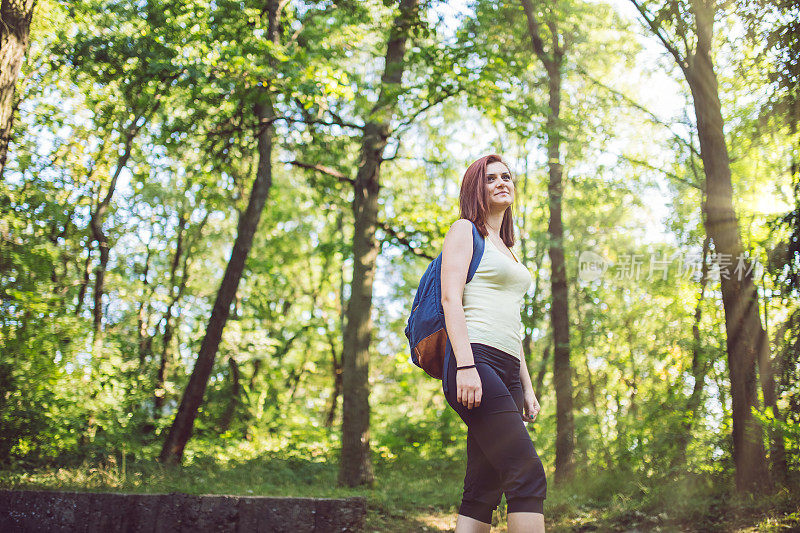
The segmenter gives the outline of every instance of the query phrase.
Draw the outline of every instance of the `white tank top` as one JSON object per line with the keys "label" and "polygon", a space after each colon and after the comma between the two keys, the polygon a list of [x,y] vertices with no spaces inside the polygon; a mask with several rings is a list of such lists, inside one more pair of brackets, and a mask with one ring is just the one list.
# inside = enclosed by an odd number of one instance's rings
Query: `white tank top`
{"label": "white tank top", "polygon": [[516,357],[521,358],[523,331],[520,312],[524,296],[532,283],[531,274],[525,266],[500,251],[487,236],[485,240],[484,252],[478,267],[471,281],[465,284],[462,300],[467,326],[469,342],[480,343],[495,347]]}

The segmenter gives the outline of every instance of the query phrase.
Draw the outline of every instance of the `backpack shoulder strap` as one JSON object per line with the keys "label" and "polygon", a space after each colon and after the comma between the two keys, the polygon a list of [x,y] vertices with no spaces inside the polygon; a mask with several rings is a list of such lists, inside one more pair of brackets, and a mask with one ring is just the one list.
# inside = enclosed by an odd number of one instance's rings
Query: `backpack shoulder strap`
{"label": "backpack shoulder strap", "polygon": [[476,271],[483,255],[485,243],[484,237],[479,233],[475,224],[471,222],[472,226],[473,244],[473,252],[467,275],[466,282],[470,282]]}

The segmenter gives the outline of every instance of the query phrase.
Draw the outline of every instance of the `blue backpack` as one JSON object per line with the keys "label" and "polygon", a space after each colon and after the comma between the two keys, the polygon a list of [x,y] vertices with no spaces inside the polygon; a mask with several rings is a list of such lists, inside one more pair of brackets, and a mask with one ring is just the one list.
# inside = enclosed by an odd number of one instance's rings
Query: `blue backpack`
{"label": "blue backpack", "polygon": [[[445,361],[445,353],[448,340],[442,304],[441,277],[441,268],[442,254],[440,253],[428,266],[419,283],[405,331],[409,343],[411,354],[408,361],[423,369],[429,376],[442,380]],[[471,281],[483,255],[485,242],[473,222],[472,226],[473,242],[473,253],[466,280],[467,283]]]}

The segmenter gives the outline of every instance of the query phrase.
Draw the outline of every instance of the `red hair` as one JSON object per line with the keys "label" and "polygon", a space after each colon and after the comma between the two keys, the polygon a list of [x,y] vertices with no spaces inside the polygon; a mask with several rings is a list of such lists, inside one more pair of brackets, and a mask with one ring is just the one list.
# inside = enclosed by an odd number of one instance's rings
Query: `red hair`
{"label": "red hair", "polygon": [[[467,169],[462,180],[459,201],[460,217],[472,221],[484,238],[489,234],[485,226],[487,214],[487,204],[485,183],[486,179],[486,169],[489,163],[498,162],[503,164],[510,170],[509,166],[498,154],[491,154],[482,157],[471,164]],[[514,245],[514,236],[512,210],[512,206],[508,206],[504,213],[499,234],[504,243],[510,248]]]}

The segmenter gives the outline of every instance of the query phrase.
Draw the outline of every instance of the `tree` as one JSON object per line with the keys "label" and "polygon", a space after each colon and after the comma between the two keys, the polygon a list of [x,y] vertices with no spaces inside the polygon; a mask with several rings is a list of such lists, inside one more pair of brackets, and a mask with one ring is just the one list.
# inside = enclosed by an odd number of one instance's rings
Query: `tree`
{"label": "tree", "polygon": [[[256,87],[256,101],[253,108],[259,127],[257,135],[258,164],[247,207],[240,217],[236,237],[227,267],[223,276],[197,359],[174,420],[167,435],[160,454],[160,460],[165,463],[180,463],[186,444],[191,436],[193,425],[205,392],[222,336],[252,243],[272,182],[272,162],[274,109],[268,87]],[[270,0],[267,5],[267,41],[278,44],[280,12],[287,3],[282,0]]]}
{"label": "tree", "polygon": [[386,49],[384,70],[381,80],[379,96],[366,121],[362,141],[359,166],[354,185],[355,193],[352,206],[354,217],[353,256],[353,269],[350,298],[347,306],[342,359],[343,402],[342,447],[338,480],[340,484],[351,486],[372,483],[374,478],[370,454],[369,427],[369,349],[372,331],[372,289],[375,272],[375,263],[379,248],[375,239],[378,211],[378,196],[380,188],[380,170],[384,150],[390,135],[390,122],[398,109],[398,98],[402,90],[402,78],[405,66],[406,42],[418,19],[419,0],[400,0],[398,14],[391,29]]}
{"label": "tree", "polygon": [[[766,486],[768,478],[761,428],[750,411],[758,405],[756,367],[763,350],[770,350],[761,322],[758,298],[749,261],[745,258],[734,207],[730,165],[713,56],[714,21],[719,9],[716,0],[691,0],[687,2],[670,2],[656,4],[655,12],[639,0],[631,0],[650,29],[679,66],[691,90],[705,176],[706,197],[704,218],[707,234],[713,241],[717,259],[728,258],[736,264],[741,260],[743,276],[735,274],[722,263],[719,267],[727,269],[721,277],[722,298],[725,314],[726,339],[732,403],[734,457],[737,489],[744,491],[758,491]],[[671,24],[677,34],[670,39],[665,24]],[[676,43],[680,39],[685,44],[682,51]],[[693,33],[694,44],[690,44],[689,33]]]}
{"label": "tree", "polygon": [[16,85],[24,57],[30,43],[30,28],[34,9],[36,5],[36,0],[1,0],[0,5],[0,179],[3,175],[13,124],[13,117],[16,107],[15,101]]}
{"label": "tree", "polygon": [[562,216],[563,182],[563,166],[561,162],[561,127],[560,120],[562,73],[565,53],[564,37],[560,34],[555,14],[551,12],[547,24],[550,40],[549,49],[545,50],[542,30],[530,0],[521,0],[527,21],[532,50],[546,70],[548,87],[548,111],[546,121],[547,153],[549,182],[548,189],[549,222],[548,226],[551,269],[551,322],[554,346],[553,357],[557,420],[555,474],[556,480],[570,479],[574,471],[574,433],[572,375],[570,360],[570,341],[568,305],[569,301],[564,246],[564,232]]}

